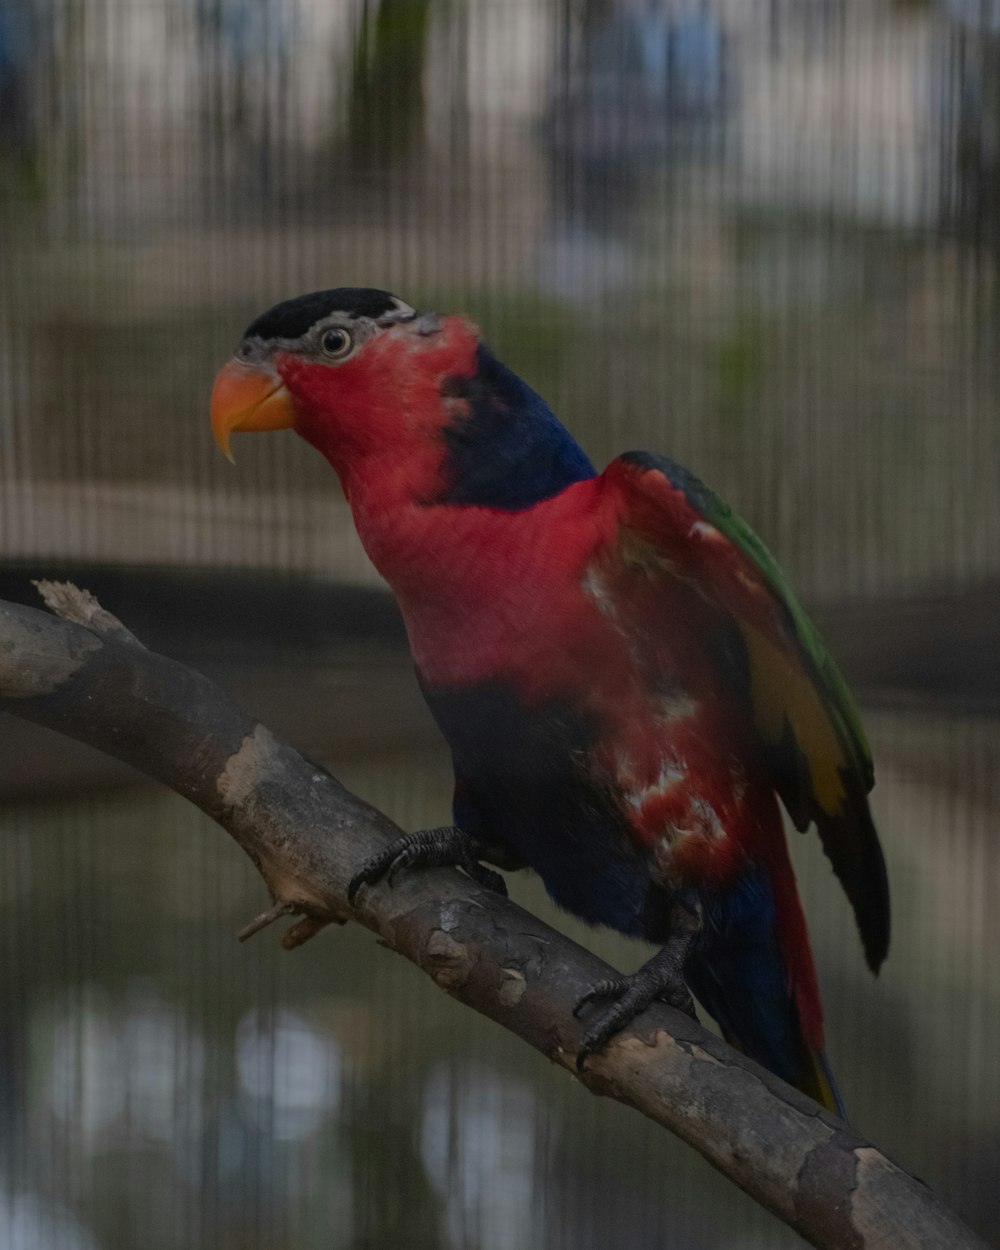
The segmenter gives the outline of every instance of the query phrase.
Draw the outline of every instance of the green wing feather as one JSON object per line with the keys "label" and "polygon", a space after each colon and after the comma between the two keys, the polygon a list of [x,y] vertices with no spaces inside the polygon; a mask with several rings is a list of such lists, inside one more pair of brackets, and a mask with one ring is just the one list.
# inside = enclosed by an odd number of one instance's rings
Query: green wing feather
{"label": "green wing feather", "polygon": [[685,495],[706,519],[746,555],[761,573],[767,585],[787,610],[795,637],[820,682],[827,707],[837,727],[839,736],[864,782],[865,792],[870,792],[875,782],[872,753],[861,723],[859,711],[852,692],[815,626],[799,602],[778,562],[756,532],[718,496],[700,481],[684,471],[687,478],[697,486],[697,496],[685,488]]}

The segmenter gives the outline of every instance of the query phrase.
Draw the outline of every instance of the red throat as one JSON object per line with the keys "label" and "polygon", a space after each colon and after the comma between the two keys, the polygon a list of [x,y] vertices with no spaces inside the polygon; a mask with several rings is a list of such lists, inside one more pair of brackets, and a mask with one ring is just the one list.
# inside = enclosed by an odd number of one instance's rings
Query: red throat
{"label": "red throat", "polygon": [[444,445],[439,434],[453,417],[449,400],[441,394],[445,377],[474,375],[478,331],[461,316],[443,318],[440,329],[427,336],[406,323],[388,329],[360,349],[356,355],[333,368],[282,352],[275,357],[276,366],[296,404],[296,431],[321,452],[337,472],[349,498],[359,490],[396,493],[412,499],[431,496],[438,485]]}

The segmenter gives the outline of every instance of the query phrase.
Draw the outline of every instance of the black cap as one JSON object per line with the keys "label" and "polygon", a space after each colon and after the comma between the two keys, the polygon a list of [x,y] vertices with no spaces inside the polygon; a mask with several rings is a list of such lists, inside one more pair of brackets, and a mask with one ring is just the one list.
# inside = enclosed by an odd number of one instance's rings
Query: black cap
{"label": "black cap", "polygon": [[337,288],[303,295],[277,304],[253,321],[246,331],[244,337],[256,336],[266,340],[278,338],[297,339],[306,334],[313,325],[335,312],[341,312],[353,317],[377,318],[396,309],[400,302],[389,292],[371,288]]}

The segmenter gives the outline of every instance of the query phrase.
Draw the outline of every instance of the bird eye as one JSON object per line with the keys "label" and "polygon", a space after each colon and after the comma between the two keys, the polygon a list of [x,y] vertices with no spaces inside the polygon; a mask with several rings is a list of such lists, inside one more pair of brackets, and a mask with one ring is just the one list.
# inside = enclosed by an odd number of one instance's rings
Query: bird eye
{"label": "bird eye", "polygon": [[328,356],[334,358],[342,358],[349,353],[353,345],[352,338],[346,330],[340,329],[330,329],[324,332],[321,341],[322,350]]}

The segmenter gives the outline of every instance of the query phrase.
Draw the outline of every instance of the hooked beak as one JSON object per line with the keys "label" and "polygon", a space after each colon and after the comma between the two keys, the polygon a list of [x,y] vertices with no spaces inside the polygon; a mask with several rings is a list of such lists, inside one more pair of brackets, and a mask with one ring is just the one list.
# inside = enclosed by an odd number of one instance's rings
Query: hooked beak
{"label": "hooked beak", "polygon": [[294,424],[294,410],[292,401],[280,378],[268,368],[232,359],[219,371],[214,384],[211,402],[211,420],[214,439],[222,453],[233,463],[229,440],[233,431],[261,431],[291,428]]}

